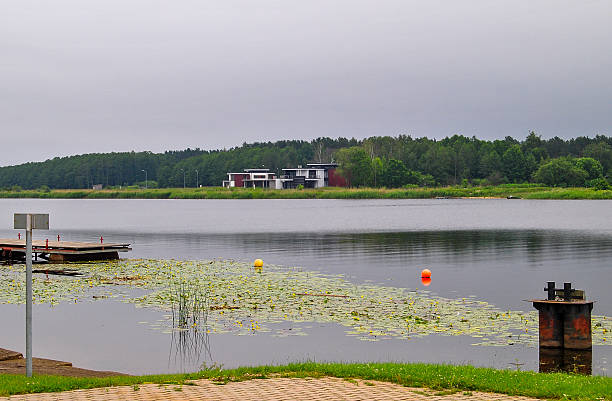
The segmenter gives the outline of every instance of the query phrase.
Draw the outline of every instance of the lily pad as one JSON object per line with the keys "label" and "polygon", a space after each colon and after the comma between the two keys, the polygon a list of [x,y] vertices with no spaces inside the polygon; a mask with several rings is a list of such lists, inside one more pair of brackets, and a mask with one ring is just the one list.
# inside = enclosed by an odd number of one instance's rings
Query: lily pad
{"label": "lily pad", "polygon": [[[313,323],[333,323],[345,326],[347,335],[370,341],[378,341],[391,338],[410,339],[431,335],[458,336],[472,336],[476,345],[491,346],[506,346],[510,344],[537,346],[537,312],[503,310],[491,304],[473,297],[453,299],[436,296],[426,291],[379,285],[373,283],[355,284],[340,275],[328,275],[299,268],[269,265],[262,269],[255,269],[247,263],[230,260],[192,261],[162,260],[122,260],[102,263],[70,264],[69,268],[79,270],[84,275],[75,277],[34,275],[34,302],[54,305],[60,302],[95,302],[107,298],[113,298],[142,307],[167,311],[165,322],[155,322],[154,327],[173,329],[173,308],[179,296],[175,289],[188,282],[190,294],[196,293],[205,303],[198,303],[198,309],[206,308],[206,319],[185,319],[205,333],[231,333],[237,335],[250,335],[265,333],[280,337],[308,334],[303,325]],[[23,304],[25,295],[24,270],[23,265],[3,266],[0,270],[0,304]],[[593,316],[593,345],[612,345],[612,318],[604,316]]]}

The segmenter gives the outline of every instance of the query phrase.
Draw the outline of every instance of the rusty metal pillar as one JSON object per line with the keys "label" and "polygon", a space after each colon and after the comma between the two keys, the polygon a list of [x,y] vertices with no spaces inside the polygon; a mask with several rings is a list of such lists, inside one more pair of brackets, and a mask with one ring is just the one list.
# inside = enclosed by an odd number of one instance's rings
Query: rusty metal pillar
{"label": "rusty metal pillar", "polygon": [[564,348],[564,332],[563,317],[557,305],[550,304],[551,301],[532,301],[534,306],[539,312],[539,343],[540,347],[553,348]]}
{"label": "rusty metal pillar", "polygon": [[578,373],[576,374],[591,375],[592,373],[592,350],[573,350],[558,348],[540,348],[539,353],[539,372],[544,373],[559,372]]}
{"label": "rusty metal pillar", "polygon": [[592,346],[591,321],[591,313],[594,302],[585,300],[584,291],[571,289],[571,283],[565,283],[563,289],[556,289],[554,282],[548,282],[548,286],[544,290],[548,292],[548,300],[532,300],[533,305],[539,312],[539,343],[541,348],[558,348],[578,350],[590,350]]}

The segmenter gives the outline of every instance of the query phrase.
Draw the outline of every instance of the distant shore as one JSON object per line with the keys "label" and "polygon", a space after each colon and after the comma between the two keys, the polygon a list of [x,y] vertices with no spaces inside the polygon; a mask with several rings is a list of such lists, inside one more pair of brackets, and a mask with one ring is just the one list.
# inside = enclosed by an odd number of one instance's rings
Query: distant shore
{"label": "distant shore", "polygon": [[229,189],[220,187],[140,189],[135,188],[121,189],[105,189],[99,190],[79,189],[0,191],[0,198],[87,199],[411,199],[466,198],[488,199],[493,198],[548,199],[612,199],[612,190],[595,190],[591,188],[562,188],[541,186],[532,184],[509,184],[496,186],[470,186],[424,187],[388,189],[384,188],[333,188],[281,190],[240,188]]}

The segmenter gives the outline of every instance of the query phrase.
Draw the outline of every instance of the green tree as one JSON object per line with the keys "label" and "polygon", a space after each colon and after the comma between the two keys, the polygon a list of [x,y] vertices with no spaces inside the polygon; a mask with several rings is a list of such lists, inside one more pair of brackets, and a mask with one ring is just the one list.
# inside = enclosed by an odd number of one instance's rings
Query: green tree
{"label": "green tree", "polygon": [[610,185],[605,178],[601,177],[603,178],[598,178],[587,182],[587,186],[588,186],[596,190],[608,190],[611,188]]}
{"label": "green tree", "polygon": [[423,174],[410,170],[409,173],[409,179],[408,183],[414,183],[426,187],[431,187],[435,186],[435,180],[433,176],[429,174]]}
{"label": "green tree", "polygon": [[539,163],[543,160],[547,159],[549,157],[547,152],[545,148],[541,147],[536,147],[536,148],[529,149],[527,153],[529,156],[529,154],[533,155],[534,158],[537,163]]}
{"label": "green tree", "polygon": [[383,162],[380,157],[374,157],[371,162],[372,166],[372,171],[374,188],[380,186],[380,181],[379,176],[382,174],[383,170]]}
{"label": "green tree", "polygon": [[502,157],[503,171],[508,180],[515,183],[523,182],[526,178],[527,166],[525,157],[521,149],[520,145],[513,145],[505,151]]}
{"label": "green tree", "polygon": [[491,152],[486,153],[481,157],[479,169],[482,177],[486,177],[490,176],[496,172],[501,172],[503,167],[502,160],[501,156],[494,150],[489,151]]}
{"label": "green tree", "polygon": [[369,184],[372,174],[371,160],[365,150],[357,145],[349,148],[340,149],[336,154],[336,159],[339,165],[339,172],[348,182],[350,186],[365,186]]}
{"label": "green tree", "polygon": [[536,148],[542,147],[542,140],[540,136],[536,135],[534,131],[531,131],[527,137],[523,144],[523,151],[526,152],[530,150],[532,150]]}
{"label": "green tree", "polygon": [[532,176],[532,175],[537,169],[539,167],[535,157],[533,153],[532,152],[528,152],[525,156],[525,180]]}
{"label": "green tree", "polygon": [[587,157],[582,157],[584,158],[579,158],[575,160],[576,166],[584,170],[588,175],[586,180],[591,180],[603,177],[603,168],[600,162],[593,158]]}
{"label": "green tree", "polygon": [[561,158],[557,159],[553,159],[539,167],[539,169],[535,172],[533,177],[536,182],[551,186],[584,186],[588,175],[586,171],[577,166],[571,159],[565,158]]}
{"label": "green tree", "polygon": [[420,158],[419,163],[421,169],[424,173],[432,175],[437,182],[448,184],[454,182],[454,161],[453,152],[446,147],[438,143],[434,143]]}
{"label": "green tree", "polygon": [[400,187],[408,183],[408,170],[402,161],[394,159],[389,159],[386,163],[381,179],[384,186],[391,188],[395,188]]}
{"label": "green tree", "polygon": [[587,145],[583,150],[582,155],[586,157],[591,157],[600,162],[603,168],[604,174],[610,174],[612,167],[612,147],[606,142],[601,141],[596,143]]}

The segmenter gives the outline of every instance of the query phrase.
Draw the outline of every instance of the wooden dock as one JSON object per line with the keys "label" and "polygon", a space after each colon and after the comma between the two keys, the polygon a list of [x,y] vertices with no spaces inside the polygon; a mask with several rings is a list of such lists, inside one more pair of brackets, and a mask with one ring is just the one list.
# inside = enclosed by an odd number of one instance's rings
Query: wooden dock
{"label": "wooden dock", "polygon": [[[110,260],[119,258],[118,252],[126,252],[131,251],[130,244],[124,243],[95,243],[85,242],[34,240],[32,243],[34,261],[57,263],[80,261]],[[0,239],[0,260],[9,260],[16,261],[25,260],[26,245],[24,239]]]}

